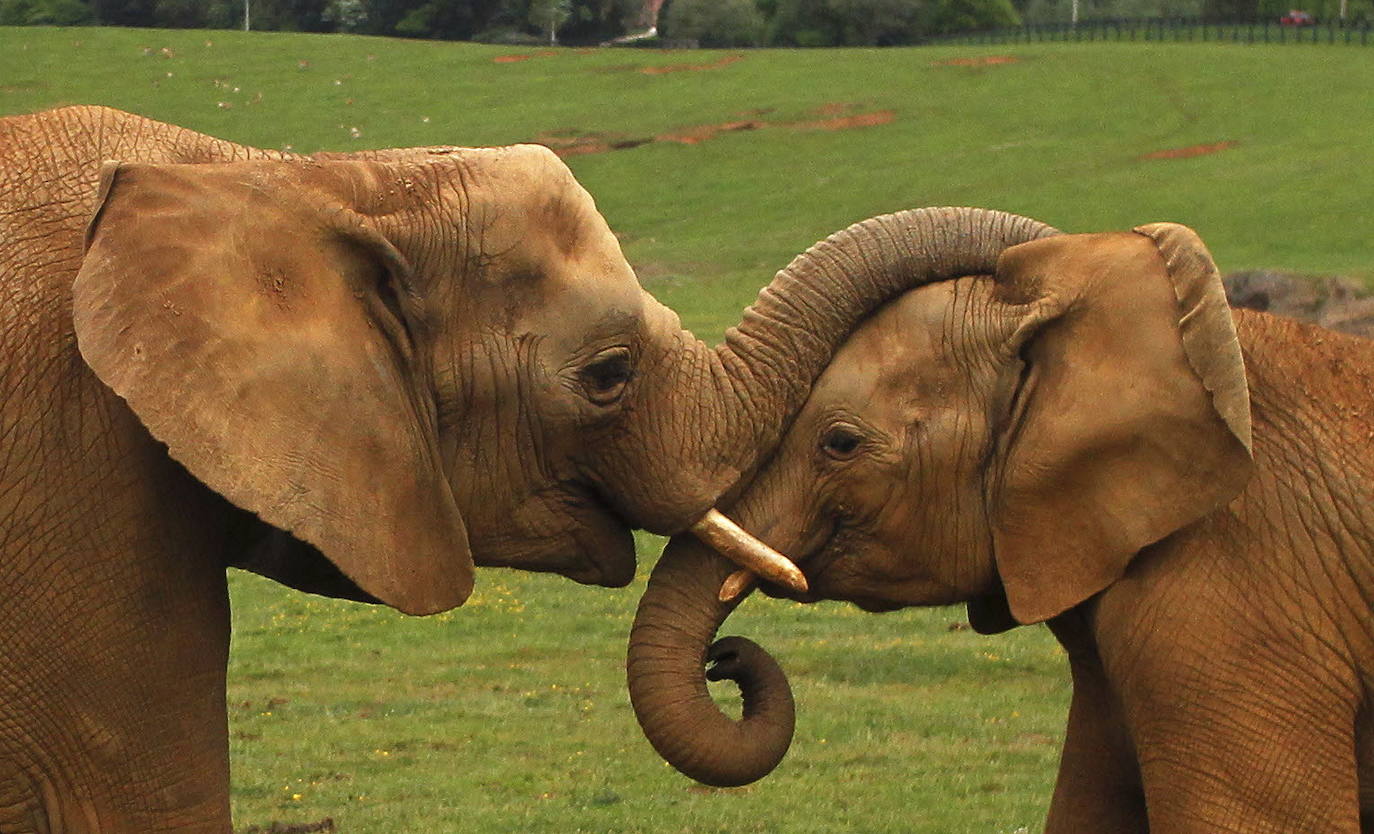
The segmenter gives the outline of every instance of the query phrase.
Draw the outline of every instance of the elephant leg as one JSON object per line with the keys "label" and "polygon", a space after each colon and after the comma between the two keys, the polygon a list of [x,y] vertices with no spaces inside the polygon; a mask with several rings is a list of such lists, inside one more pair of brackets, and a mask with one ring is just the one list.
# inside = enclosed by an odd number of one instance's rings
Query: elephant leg
{"label": "elephant leg", "polygon": [[[103,610],[93,600],[71,597],[74,607],[98,622],[72,622],[67,611],[43,620],[54,624],[54,643],[31,653],[22,649],[15,665],[0,663],[0,787],[0,831],[46,833],[177,831],[223,834],[229,830],[225,668],[228,645],[227,601],[222,570],[218,588],[161,588],[151,607],[148,600],[103,599]],[[138,594],[155,592],[145,585]]]}
{"label": "elephant leg", "polygon": [[227,729],[225,682],[229,629],[227,589],[221,549],[230,533],[226,505],[153,447],[150,439],[140,455],[131,450],[118,469],[98,467],[100,454],[72,460],[73,470],[31,480],[9,496],[19,498],[0,556],[0,776],[0,832],[84,834],[88,832],[229,832]]}
{"label": "elephant leg", "polygon": [[1319,726],[1309,719],[1329,711],[1317,704],[1272,703],[1268,715],[1218,699],[1205,699],[1159,718],[1159,723],[1141,735],[1140,750],[1143,779],[1153,834],[1180,832],[1265,832],[1296,834],[1312,832],[1357,834],[1361,831],[1351,733],[1338,726]]}
{"label": "elephant leg", "polygon": [[1069,653],[1073,690],[1066,734],[1056,785],[1046,824],[1046,834],[1073,834],[1077,832],[1100,832],[1104,834],[1143,834],[1149,830],[1139,768],[1122,714],[1120,702],[1107,681],[1100,660],[1088,639],[1081,615],[1069,613],[1049,625]]}
{"label": "elephant leg", "polygon": [[1299,649],[1280,638],[1240,632],[1225,641],[1190,646],[1187,651],[1143,652],[1129,681],[1113,680],[1137,752],[1152,834],[1243,832],[1250,834],[1356,834],[1361,831],[1354,723],[1361,695],[1353,673],[1313,641]]}

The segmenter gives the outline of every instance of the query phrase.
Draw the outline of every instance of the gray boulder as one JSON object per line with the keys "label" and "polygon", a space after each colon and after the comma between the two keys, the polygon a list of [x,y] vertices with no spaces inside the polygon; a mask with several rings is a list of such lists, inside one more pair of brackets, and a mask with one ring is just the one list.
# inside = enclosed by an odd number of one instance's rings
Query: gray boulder
{"label": "gray boulder", "polygon": [[1230,273],[1223,281],[1230,306],[1265,311],[1312,323],[1334,330],[1374,339],[1374,295],[1349,279],[1338,277],[1315,277],[1267,270]]}

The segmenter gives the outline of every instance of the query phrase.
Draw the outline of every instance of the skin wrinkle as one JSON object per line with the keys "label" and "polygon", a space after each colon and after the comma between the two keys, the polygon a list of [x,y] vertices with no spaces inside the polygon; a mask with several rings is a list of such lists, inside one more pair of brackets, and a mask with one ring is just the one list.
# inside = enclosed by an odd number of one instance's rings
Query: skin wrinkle
{"label": "skin wrinkle", "polygon": [[[454,288],[474,259],[509,278],[503,259],[524,254],[522,240],[552,253],[570,242],[520,227],[545,221],[524,212],[564,211],[579,252],[596,251],[566,269],[525,269],[586,308],[612,306],[634,313],[625,342],[653,338],[662,377],[651,401],[621,410],[667,426],[697,414],[730,447],[727,420],[690,395],[677,412],[675,350],[703,381],[719,363],[643,292],[587,196],[548,151],[456,152],[420,164],[404,157],[364,164],[345,155],[323,164],[297,158],[280,168],[211,166],[196,172],[169,163],[283,158],[106,110],[71,108],[37,116],[0,119],[0,143],[10,158],[0,171],[0,261],[9,280],[0,287],[0,349],[15,360],[0,366],[0,546],[0,575],[7,593],[0,624],[0,794],[37,772],[63,772],[49,805],[81,791],[110,827],[147,832],[168,828],[223,830],[228,824],[223,685],[228,623],[223,570],[263,524],[228,506],[172,460],[120,397],[98,380],[76,351],[70,286],[82,259],[83,219],[93,209],[100,161],[113,158],[150,165],[117,186],[86,265],[118,268],[100,238],[163,220],[168,200],[149,200],[157,217],[126,210],[127,195],[160,178],[166,186],[197,181],[176,199],[203,212],[185,227],[259,246],[262,238],[229,228],[285,199],[278,188],[293,184],[311,196],[283,216],[308,215],[315,204],[317,230],[376,228],[429,283],[413,288],[427,307],[405,311],[435,369],[416,359],[406,395],[444,437],[441,466],[445,479],[468,479],[454,464],[478,461],[496,484],[481,493],[484,504],[517,504],[525,534],[552,537],[556,546],[534,547],[506,528],[482,546],[526,554],[587,581],[623,582],[625,565],[581,566],[581,558],[632,560],[632,544],[620,516],[599,505],[579,468],[598,461],[551,459],[571,443],[560,436],[587,428],[625,446],[607,451],[595,478],[619,491],[655,448],[693,441],[656,441],[657,427],[617,426],[613,408],[533,404],[534,397],[574,393],[555,378],[584,323],[564,305],[554,312],[563,332],[525,321],[519,332],[490,314],[497,287]],[[669,478],[641,475],[626,503],[657,501],[658,522],[682,513]],[[327,488],[341,477],[339,467],[310,459],[294,439],[278,457]],[[52,634],[109,638],[65,641],[23,631],[14,620],[40,603],[53,608]],[[173,274],[168,283],[133,300],[158,305],[173,292],[181,322],[200,315],[182,308],[195,283]],[[218,206],[202,180],[215,175],[234,182],[240,204]],[[460,426],[484,396],[501,415],[496,425]],[[151,674],[130,681],[128,669],[178,668],[180,679],[160,682]],[[510,170],[474,186],[463,173],[499,163]],[[195,373],[206,373],[208,352],[177,343]],[[467,328],[465,338],[445,340],[427,333],[426,316],[442,327]],[[686,507],[706,506],[715,485],[693,482]],[[557,201],[519,201],[523,192],[566,187]],[[176,406],[153,405],[144,418],[183,420]],[[193,437],[179,446],[189,458],[213,446]],[[176,257],[174,249],[150,240],[149,258]],[[318,412],[336,425],[353,423],[346,410]],[[473,239],[457,234],[459,215],[474,218]],[[156,347],[145,338],[129,349],[152,359]],[[64,805],[49,811],[82,820],[88,812]],[[135,325],[114,323],[110,338],[128,338]],[[475,340],[510,356],[476,355]],[[339,511],[306,497],[321,518]],[[221,407],[210,422],[223,426],[233,413]],[[357,216],[329,203],[358,201]],[[300,484],[273,494],[308,496]],[[172,320],[171,310],[133,321]],[[105,303],[113,280],[94,287]],[[353,392],[389,380],[385,371]],[[246,392],[228,378],[230,400]],[[417,552],[408,538],[393,553]],[[4,807],[0,829],[14,828]],[[736,461],[757,453],[730,449]],[[34,242],[35,230],[55,234]]]}
{"label": "skin wrinkle", "polygon": [[[1374,652],[1374,539],[1369,512],[1374,503],[1374,464],[1363,455],[1374,432],[1374,345],[1238,310],[1234,316],[1250,377],[1256,471],[1238,498],[1142,549],[1117,582],[1052,623],[1075,663],[1075,691],[1085,658],[1100,665],[1105,703],[1074,704],[1127,731],[1125,752],[1094,730],[1071,726],[1065,762],[1078,789],[1142,806],[1142,787],[1154,829],[1176,831],[1357,831],[1358,797],[1364,797],[1366,820],[1374,814],[1368,696]],[[927,327],[944,353],[898,352],[880,337],[897,303],[873,316],[834,357],[782,444],[736,507],[744,523],[779,532],[768,540],[804,564],[815,597],[937,605],[948,588],[967,599],[993,554],[988,530],[998,491],[995,445],[1000,387],[1019,359],[1004,345],[1018,319],[1044,321],[1039,302],[1011,306],[973,291],[983,279],[964,279],[947,288],[929,287],[911,295],[945,293],[935,319],[911,301],[901,314],[913,334]],[[895,414],[916,414],[920,424],[901,423],[903,466],[883,468],[874,459],[835,463],[816,450],[825,429],[838,415],[880,437]],[[940,423],[942,361],[972,381],[953,417]],[[1118,830],[1119,824],[1060,816],[1052,832]],[[1087,316],[1098,302],[1086,293],[1075,302],[1076,316]],[[1093,757],[1110,748],[1116,758],[1094,772]],[[890,377],[889,388],[841,382]],[[1093,781],[1105,770],[1123,787]],[[1037,291],[1048,292],[1061,278],[1049,275]],[[813,461],[809,474],[797,471],[797,461]],[[784,533],[779,519],[797,520]]]}

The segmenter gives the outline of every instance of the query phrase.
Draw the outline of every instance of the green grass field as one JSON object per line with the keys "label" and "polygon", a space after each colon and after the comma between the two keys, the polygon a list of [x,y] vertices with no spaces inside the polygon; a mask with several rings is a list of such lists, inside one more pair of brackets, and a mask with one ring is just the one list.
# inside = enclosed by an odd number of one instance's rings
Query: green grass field
{"label": "green grass field", "polygon": [[[1374,277],[1371,223],[1374,50],[1344,47],[1106,44],[730,53],[561,50],[550,54],[471,45],[263,33],[0,29],[0,114],[78,102],[110,104],[241,142],[303,151],[425,144],[495,144],[529,140],[634,145],[567,159],[619,234],[645,285],[713,342],[776,269],[820,236],[874,213],[924,205],[968,203],[1023,212],[1072,231],[1111,229],[1168,218],[1199,229],[1224,270],[1267,267]],[[234,575],[235,632],[229,694],[237,829],[333,820],[342,832],[1009,832],[1038,830],[1050,792],[1069,688],[1062,654],[1042,628],[986,639],[960,629],[962,609],[867,615],[849,607],[750,600],[726,627],[767,644],[791,673],[799,707],[798,735],[787,761],[765,782],[726,792],[697,787],[661,763],[638,732],[623,686],[623,654],[630,618],[659,542],[645,537],[640,578],[626,590],[589,589],[555,578],[485,570],[467,607],[428,619],[301,595],[248,575]],[[1154,159],[1147,154],[1202,146],[1214,152]]]}

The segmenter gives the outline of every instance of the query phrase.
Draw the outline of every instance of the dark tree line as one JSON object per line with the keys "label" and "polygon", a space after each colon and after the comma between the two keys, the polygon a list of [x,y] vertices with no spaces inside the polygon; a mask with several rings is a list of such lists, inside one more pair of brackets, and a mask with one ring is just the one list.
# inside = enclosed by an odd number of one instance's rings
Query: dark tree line
{"label": "dark tree line", "polygon": [[[456,40],[480,39],[501,42],[547,41],[550,22],[560,41],[591,42],[618,37],[634,27],[642,0],[247,0],[251,27],[256,30],[353,33]],[[102,25],[173,28],[238,28],[243,27],[245,0],[0,0],[0,25]]]}
{"label": "dark tree line", "polygon": [[[930,36],[958,31],[1067,20],[1070,0],[247,0],[252,29],[313,32],[335,32],[506,43],[558,42],[584,44],[647,33],[651,25],[668,42],[718,46],[786,46],[891,45],[917,43]],[[243,25],[245,0],[0,0],[0,25],[105,25],[176,28],[238,28]],[[1229,20],[1265,19],[1294,4],[1322,16],[1341,0],[1079,0],[1082,17],[1196,16]],[[1351,7],[1370,8],[1374,0],[1346,0]]]}

